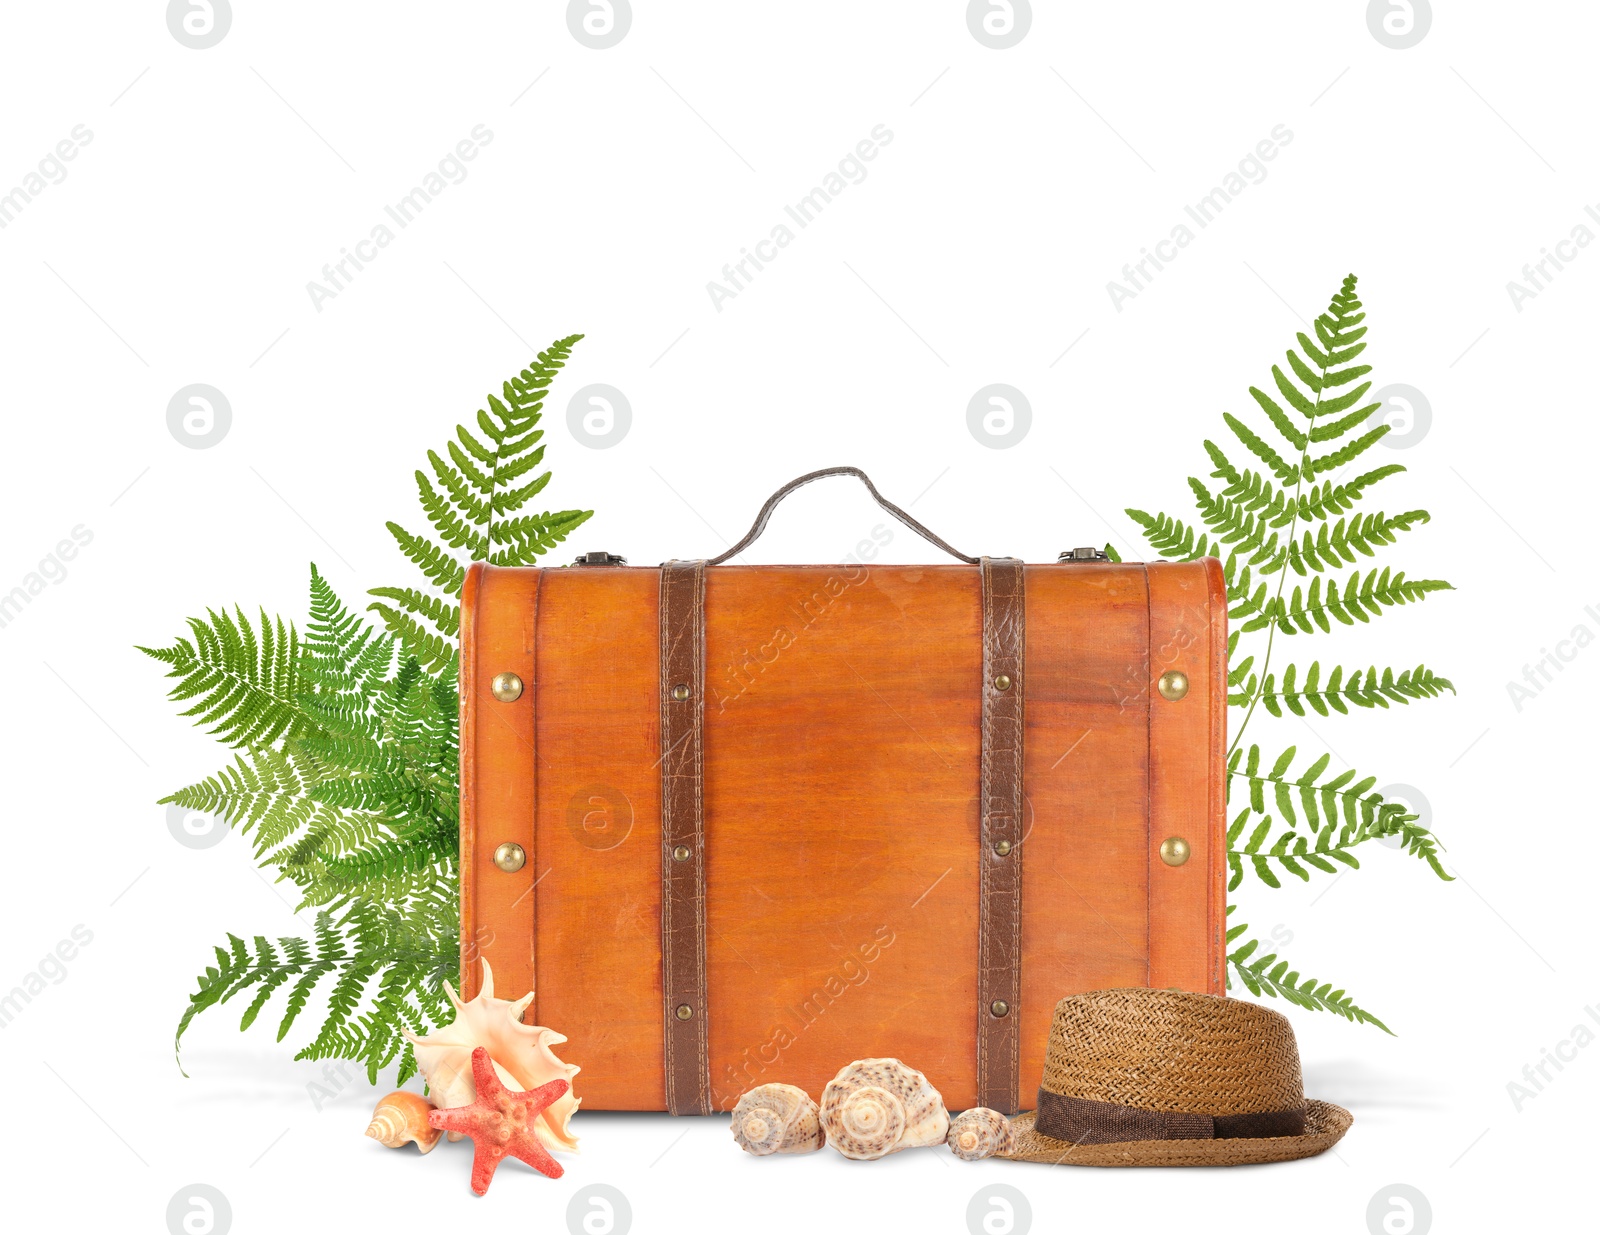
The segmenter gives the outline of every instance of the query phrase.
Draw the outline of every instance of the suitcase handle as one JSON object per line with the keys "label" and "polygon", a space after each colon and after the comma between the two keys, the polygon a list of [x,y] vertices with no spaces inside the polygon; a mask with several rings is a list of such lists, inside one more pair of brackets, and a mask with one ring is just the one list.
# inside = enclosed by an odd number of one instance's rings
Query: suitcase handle
{"label": "suitcase handle", "polygon": [[968,564],[978,564],[979,559],[960,552],[902,509],[890,502],[878,491],[864,471],[851,465],[820,469],[797,478],[780,487],[763,505],[754,523],[744,537],[725,552],[706,561],[708,566],[719,565],[748,547],[760,536],[775,508],[787,495],[800,487],[822,478],[839,475],[855,476],[864,484],[875,501],[886,511],[908,528],[939,548]]}

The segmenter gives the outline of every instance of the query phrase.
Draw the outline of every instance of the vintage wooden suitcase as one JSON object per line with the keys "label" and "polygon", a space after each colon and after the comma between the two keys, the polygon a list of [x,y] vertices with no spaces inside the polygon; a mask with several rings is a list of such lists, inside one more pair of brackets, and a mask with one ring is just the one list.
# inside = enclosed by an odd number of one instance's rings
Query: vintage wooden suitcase
{"label": "vintage wooden suitcase", "polygon": [[[801,478],[773,495],[746,538],[722,557],[640,569],[601,553],[557,569],[472,567],[462,598],[461,869],[463,982],[470,997],[486,957],[501,995],[537,991],[525,1018],[568,1035],[562,1055],[583,1068],[575,1086],[587,1109],[721,1112],[754,1084],[782,1080],[816,1094],[844,1063],[893,1055],[926,1072],[953,1110],[981,1104],[1009,1112],[1033,1106],[1054,1003],[1067,994],[1120,985],[1223,991],[1225,592],[1218,562],[1114,563],[1080,549],[1049,565],[961,555],[881,496],[858,469],[836,467]],[[960,565],[720,565],[759,534],[777,501],[797,485],[831,474],[855,474],[891,514],[960,560]]]}

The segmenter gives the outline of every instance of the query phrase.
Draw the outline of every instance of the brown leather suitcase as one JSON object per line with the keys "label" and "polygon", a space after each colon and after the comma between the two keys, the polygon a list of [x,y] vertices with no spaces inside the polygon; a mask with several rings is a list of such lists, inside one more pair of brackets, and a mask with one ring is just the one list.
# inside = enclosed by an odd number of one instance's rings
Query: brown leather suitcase
{"label": "brown leather suitcase", "polygon": [[[557,569],[472,567],[462,597],[461,865],[462,981],[470,998],[487,958],[500,995],[537,992],[525,1018],[568,1035],[563,1056],[583,1067],[575,1086],[587,1109],[721,1112],[754,1084],[784,1080],[815,1094],[849,1060],[893,1055],[924,1071],[952,1109],[1032,1107],[1053,1007],[1061,997],[1091,989],[1143,985],[1222,993],[1224,917],[1225,590],[1217,561],[1115,563],[1084,549],[1047,564],[963,556],[886,500],[857,469],[835,468],[800,478],[772,497],[746,538],[722,557],[640,569],[599,553]],[[857,475],[891,514],[960,560],[957,565],[721,565],[759,534],[774,506],[792,487],[832,474]]]}

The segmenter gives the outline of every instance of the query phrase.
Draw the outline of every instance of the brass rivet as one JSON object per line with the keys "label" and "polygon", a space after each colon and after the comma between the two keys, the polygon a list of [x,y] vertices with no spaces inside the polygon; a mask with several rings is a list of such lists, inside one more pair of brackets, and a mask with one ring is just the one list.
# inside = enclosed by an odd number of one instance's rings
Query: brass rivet
{"label": "brass rivet", "polygon": [[498,701],[510,703],[517,700],[523,692],[524,686],[522,679],[516,674],[511,672],[503,672],[496,675],[491,682],[491,693]]}
{"label": "brass rivet", "polygon": [[992,850],[998,855],[1002,857],[1006,856],[1012,851],[1012,845],[1010,841],[1006,840],[1000,840],[995,843]]}
{"label": "brass rivet", "polygon": [[1187,840],[1180,836],[1172,836],[1163,841],[1159,850],[1160,857],[1165,864],[1175,867],[1185,864],[1191,856],[1191,849]]}
{"label": "brass rivet", "polygon": [[994,685],[997,690],[1002,691],[1009,690],[1012,685],[1012,679],[1009,675],[1001,674],[994,679]]}
{"label": "brass rivet", "polygon": [[1158,681],[1158,690],[1162,697],[1170,701],[1178,701],[1185,697],[1189,689],[1189,679],[1182,671],[1172,670],[1163,674]]}
{"label": "brass rivet", "polygon": [[997,1018],[1005,1017],[1009,1011],[1009,1005],[1003,1000],[996,1000],[991,1003],[990,1008],[991,1014]]}
{"label": "brass rivet", "polygon": [[691,1019],[694,1013],[693,1008],[687,1003],[678,1005],[675,1011],[676,1017],[681,1020],[686,1020]]}
{"label": "brass rivet", "polygon": [[671,697],[675,700],[680,702],[687,701],[691,696],[691,688],[686,684],[678,684],[673,687],[671,693]]}
{"label": "brass rivet", "polygon": [[675,860],[681,862],[686,861],[693,855],[691,850],[688,846],[679,845],[672,850],[672,855]]}
{"label": "brass rivet", "polygon": [[501,870],[508,873],[514,873],[522,869],[526,862],[526,853],[522,845],[512,842],[507,842],[498,846],[493,855],[494,864]]}

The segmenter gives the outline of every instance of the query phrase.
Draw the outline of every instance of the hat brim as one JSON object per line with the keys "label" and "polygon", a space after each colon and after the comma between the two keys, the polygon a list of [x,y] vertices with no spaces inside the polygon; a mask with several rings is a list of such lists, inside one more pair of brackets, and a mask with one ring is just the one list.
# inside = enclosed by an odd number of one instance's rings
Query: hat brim
{"label": "hat brim", "polygon": [[1076,1144],[1040,1133],[1034,1129],[1034,1111],[1016,1117],[1010,1122],[1016,1143],[1012,1151],[998,1156],[1014,1160],[1066,1165],[1120,1167],[1145,1166],[1231,1166],[1294,1160],[1320,1154],[1340,1140],[1354,1121],[1349,1111],[1332,1104],[1313,1100],[1307,1102],[1305,1133],[1289,1137],[1130,1141],[1104,1144]]}

